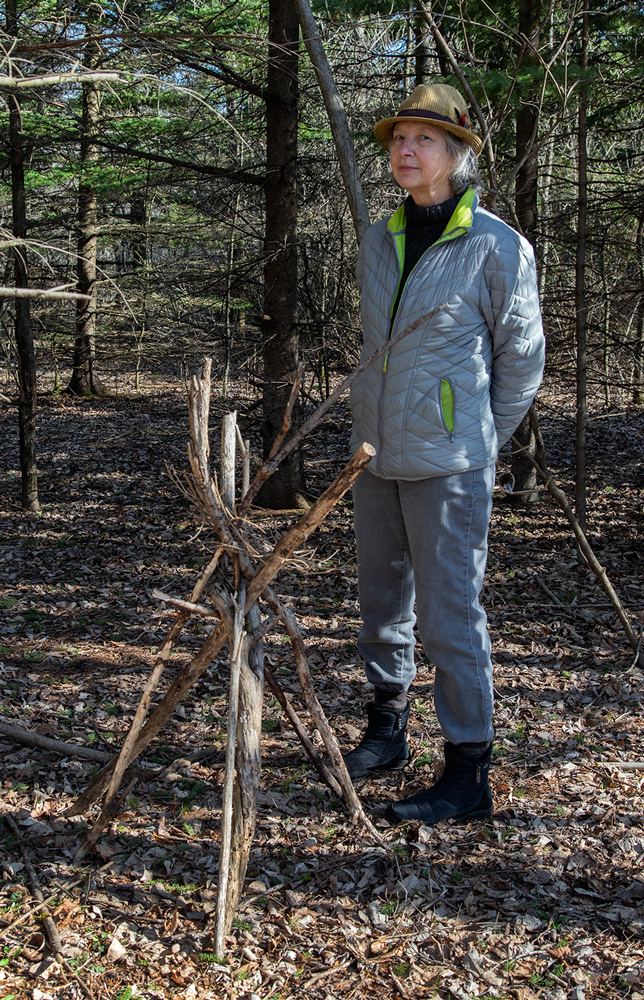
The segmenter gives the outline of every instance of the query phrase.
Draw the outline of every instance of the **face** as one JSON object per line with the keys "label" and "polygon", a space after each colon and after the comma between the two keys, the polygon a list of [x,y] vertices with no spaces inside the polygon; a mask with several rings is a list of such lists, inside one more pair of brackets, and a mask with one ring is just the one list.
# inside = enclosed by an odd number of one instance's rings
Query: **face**
{"label": "face", "polygon": [[410,121],[395,124],[389,151],[394,177],[398,184],[410,193],[415,203],[420,206],[439,204],[452,196],[448,177],[453,165],[452,157],[448,152],[443,129],[419,122]]}

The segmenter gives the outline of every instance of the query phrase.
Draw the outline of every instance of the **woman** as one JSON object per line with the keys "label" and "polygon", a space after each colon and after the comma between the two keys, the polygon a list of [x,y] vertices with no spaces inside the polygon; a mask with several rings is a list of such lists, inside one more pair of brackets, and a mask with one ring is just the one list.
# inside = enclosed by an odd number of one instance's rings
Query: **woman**
{"label": "woman", "polygon": [[393,117],[376,123],[376,139],[389,151],[394,179],[409,195],[392,217],[370,226],[359,249],[358,268],[365,357],[437,308],[443,307],[406,336],[354,383],[352,448],[368,440],[377,454],[353,488],[362,628],[357,642],[375,693],[363,739],[344,759],[354,779],[385,769],[403,769],[410,756],[405,734],[409,711],[408,690],[415,676],[413,627],[417,623],[427,657],[435,664],[435,708],[445,741],[445,769],[437,784],[406,800],[388,805],[387,816],[394,822],[416,820],[425,823],[489,815],[493,809],[488,777],[492,748],[493,679],[486,617],[479,600],[485,569],[495,461],[499,447],[508,441],[532,402],[542,377],[544,345],[532,248],[523,237],[479,205],[476,157],[483,143],[472,131],[467,108],[459,92],[448,85],[418,86]]}

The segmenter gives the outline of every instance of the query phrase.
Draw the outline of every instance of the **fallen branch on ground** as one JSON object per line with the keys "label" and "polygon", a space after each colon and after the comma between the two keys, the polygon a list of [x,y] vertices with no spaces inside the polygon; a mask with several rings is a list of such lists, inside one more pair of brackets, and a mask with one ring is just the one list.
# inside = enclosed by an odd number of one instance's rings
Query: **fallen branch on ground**
{"label": "fallen branch on ground", "polygon": [[16,838],[23,856],[32,894],[39,904],[43,904],[43,911],[41,921],[46,933],[54,959],[68,975],[72,977],[85,996],[93,1000],[93,995],[69,964],[64,956],[60,936],[55,922],[47,907],[37,874],[17,825],[11,813],[5,813],[3,817]]}
{"label": "fallen branch on ground", "polygon": [[106,763],[112,759],[112,754],[94,749],[80,744],[73,744],[46,737],[38,733],[26,730],[4,723],[0,723],[0,735],[16,743],[27,746],[40,748],[58,753],[64,756],[76,756],[80,758],[101,763]]}

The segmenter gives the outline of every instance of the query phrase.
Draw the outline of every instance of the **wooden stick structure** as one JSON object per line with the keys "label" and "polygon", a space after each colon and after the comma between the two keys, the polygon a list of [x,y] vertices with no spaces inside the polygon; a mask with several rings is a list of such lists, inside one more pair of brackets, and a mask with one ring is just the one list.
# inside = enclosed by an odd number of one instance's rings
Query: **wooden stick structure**
{"label": "wooden stick structure", "polygon": [[[364,443],[325,492],[278,540],[271,550],[259,559],[251,520],[237,516],[250,492],[248,471],[243,474],[241,505],[235,505],[235,444],[240,441],[241,463],[246,463],[249,450],[238,431],[235,414],[227,414],[223,422],[218,484],[210,469],[209,423],[211,363],[207,358],[200,375],[192,378],[189,388],[190,439],[187,446],[190,471],[185,487],[218,537],[220,543],[187,602],[156,591],[154,596],[177,608],[175,620],[157,655],[130,728],[118,757],[110,761],[66,813],[77,816],[102,798],[101,812],[74,858],[78,863],[92,850],[105,827],[116,816],[131,788],[131,782],[120,792],[128,767],[163,728],[177,705],[227,643],[229,648],[230,682],[220,845],[219,876],[214,935],[216,955],[221,955],[241,896],[255,830],[261,759],[261,727],[265,675],[317,771],[336,797],[344,799],[351,821],[362,826],[379,845],[386,844],[365,813],[349,777],[335,736],[315,693],[307,663],[305,645],[294,614],[283,606],[270,586],[280,570],[312,534],[354,482],[376,451]],[[325,764],[314,747],[306,727],[272,675],[264,667],[263,638],[268,629],[283,625],[291,642],[304,702],[311,721],[322,737],[333,771]],[[150,715],[151,704],[176,641],[192,613],[211,617],[218,623],[188,664],[183,667]],[[277,468],[276,459],[289,453],[288,435],[296,392],[292,394],[272,455],[255,478],[264,481]],[[273,614],[263,621],[260,600]]]}

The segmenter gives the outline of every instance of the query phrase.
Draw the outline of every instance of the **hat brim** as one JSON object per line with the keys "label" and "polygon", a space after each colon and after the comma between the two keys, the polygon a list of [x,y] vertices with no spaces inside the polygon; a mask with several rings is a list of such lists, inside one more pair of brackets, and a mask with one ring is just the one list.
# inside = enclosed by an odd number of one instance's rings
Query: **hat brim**
{"label": "hat brim", "polygon": [[428,121],[427,117],[415,117],[408,113],[403,117],[397,116],[380,120],[374,127],[374,132],[378,141],[384,149],[389,150],[392,137],[393,128],[396,123],[415,121],[448,131],[471,146],[476,155],[480,154],[483,144],[479,136],[462,126],[436,120]]}

